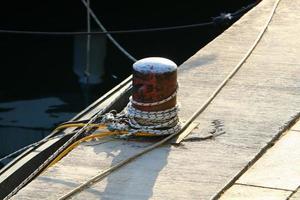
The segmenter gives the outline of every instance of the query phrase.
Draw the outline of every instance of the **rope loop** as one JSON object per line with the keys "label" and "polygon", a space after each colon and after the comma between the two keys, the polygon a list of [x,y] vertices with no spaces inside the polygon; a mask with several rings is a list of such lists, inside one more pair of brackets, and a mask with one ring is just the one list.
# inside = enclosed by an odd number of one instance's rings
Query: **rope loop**
{"label": "rope loop", "polygon": [[[146,111],[142,111],[138,109],[133,107],[132,97],[130,97],[130,101],[122,112],[118,114],[115,112],[111,112],[107,113],[101,117],[101,123],[106,124],[110,131],[126,131],[129,133],[121,136],[122,138],[125,137],[133,136],[140,132],[152,134],[157,136],[168,135],[178,132],[181,128],[181,124],[178,117],[179,106],[178,104],[172,108],[160,111],[152,111],[150,112]],[[161,101],[157,102],[151,103],[151,105],[158,105],[162,102],[166,102],[175,97],[177,92],[177,88],[174,93],[167,98]],[[146,105],[149,106],[150,103]]]}
{"label": "rope loop", "polygon": [[131,103],[139,106],[153,106],[160,105],[169,101],[175,97],[176,97],[178,89],[178,85],[177,83],[177,87],[175,91],[168,97],[162,100],[156,102],[146,103],[140,102],[133,100],[132,95],[129,100],[130,100]]}

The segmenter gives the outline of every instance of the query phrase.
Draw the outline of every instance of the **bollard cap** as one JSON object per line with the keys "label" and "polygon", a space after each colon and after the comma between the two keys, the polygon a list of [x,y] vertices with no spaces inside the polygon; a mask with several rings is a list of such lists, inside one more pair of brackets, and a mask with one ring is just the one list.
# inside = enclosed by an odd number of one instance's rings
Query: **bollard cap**
{"label": "bollard cap", "polygon": [[161,74],[169,72],[173,72],[177,70],[177,65],[172,61],[168,59],[160,57],[148,57],[150,58],[145,58],[138,61],[133,64],[133,69],[138,72],[142,73],[146,73],[146,74],[150,73]]}

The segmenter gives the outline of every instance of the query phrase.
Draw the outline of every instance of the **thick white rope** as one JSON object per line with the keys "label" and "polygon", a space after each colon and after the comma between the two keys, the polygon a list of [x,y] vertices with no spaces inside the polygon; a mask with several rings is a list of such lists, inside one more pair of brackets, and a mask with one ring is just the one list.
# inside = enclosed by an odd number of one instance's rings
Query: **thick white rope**
{"label": "thick white rope", "polygon": [[131,100],[129,102],[121,114],[108,113],[102,116],[101,124],[102,123],[106,124],[111,131],[128,131],[128,134],[123,135],[119,137],[125,137],[132,136],[136,134],[141,132],[153,134],[158,136],[169,135],[177,132],[181,130],[181,124],[178,117],[179,106],[177,105],[172,108],[160,111],[153,111],[149,112],[140,110],[133,107]]}

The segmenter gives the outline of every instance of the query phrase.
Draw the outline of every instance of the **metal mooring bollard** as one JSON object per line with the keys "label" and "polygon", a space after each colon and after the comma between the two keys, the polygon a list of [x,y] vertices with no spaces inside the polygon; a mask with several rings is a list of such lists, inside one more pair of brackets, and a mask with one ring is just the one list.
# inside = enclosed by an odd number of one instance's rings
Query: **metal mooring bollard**
{"label": "metal mooring bollard", "polygon": [[155,57],[150,57],[148,58],[142,59],[134,63],[133,68],[133,83],[132,106],[137,109],[143,111],[153,112],[165,110],[172,108],[176,106],[176,94],[178,85],[177,84],[177,66],[174,62],[170,60],[165,58]]}

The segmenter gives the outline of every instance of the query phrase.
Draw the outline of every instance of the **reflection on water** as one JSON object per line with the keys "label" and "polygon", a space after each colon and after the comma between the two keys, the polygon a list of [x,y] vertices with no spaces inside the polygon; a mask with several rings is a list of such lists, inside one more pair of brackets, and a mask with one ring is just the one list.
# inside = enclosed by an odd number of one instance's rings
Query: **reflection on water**
{"label": "reflection on water", "polygon": [[73,117],[77,113],[68,111],[68,104],[61,99],[57,97],[48,97],[44,98],[28,100],[15,101],[0,103],[0,158],[11,152],[26,145],[34,142],[41,139],[51,132],[51,131],[56,125]]}
{"label": "reflection on water", "polygon": [[54,97],[45,98],[30,100],[16,101],[5,103],[0,103],[0,107],[2,111],[0,113],[0,118],[1,126],[16,127],[21,127],[35,129],[50,129],[56,124],[68,118],[72,117],[75,113],[67,113],[63,111],[61,113],[57,108],[58,108],[66,104],[65,102],[58,98]]}

